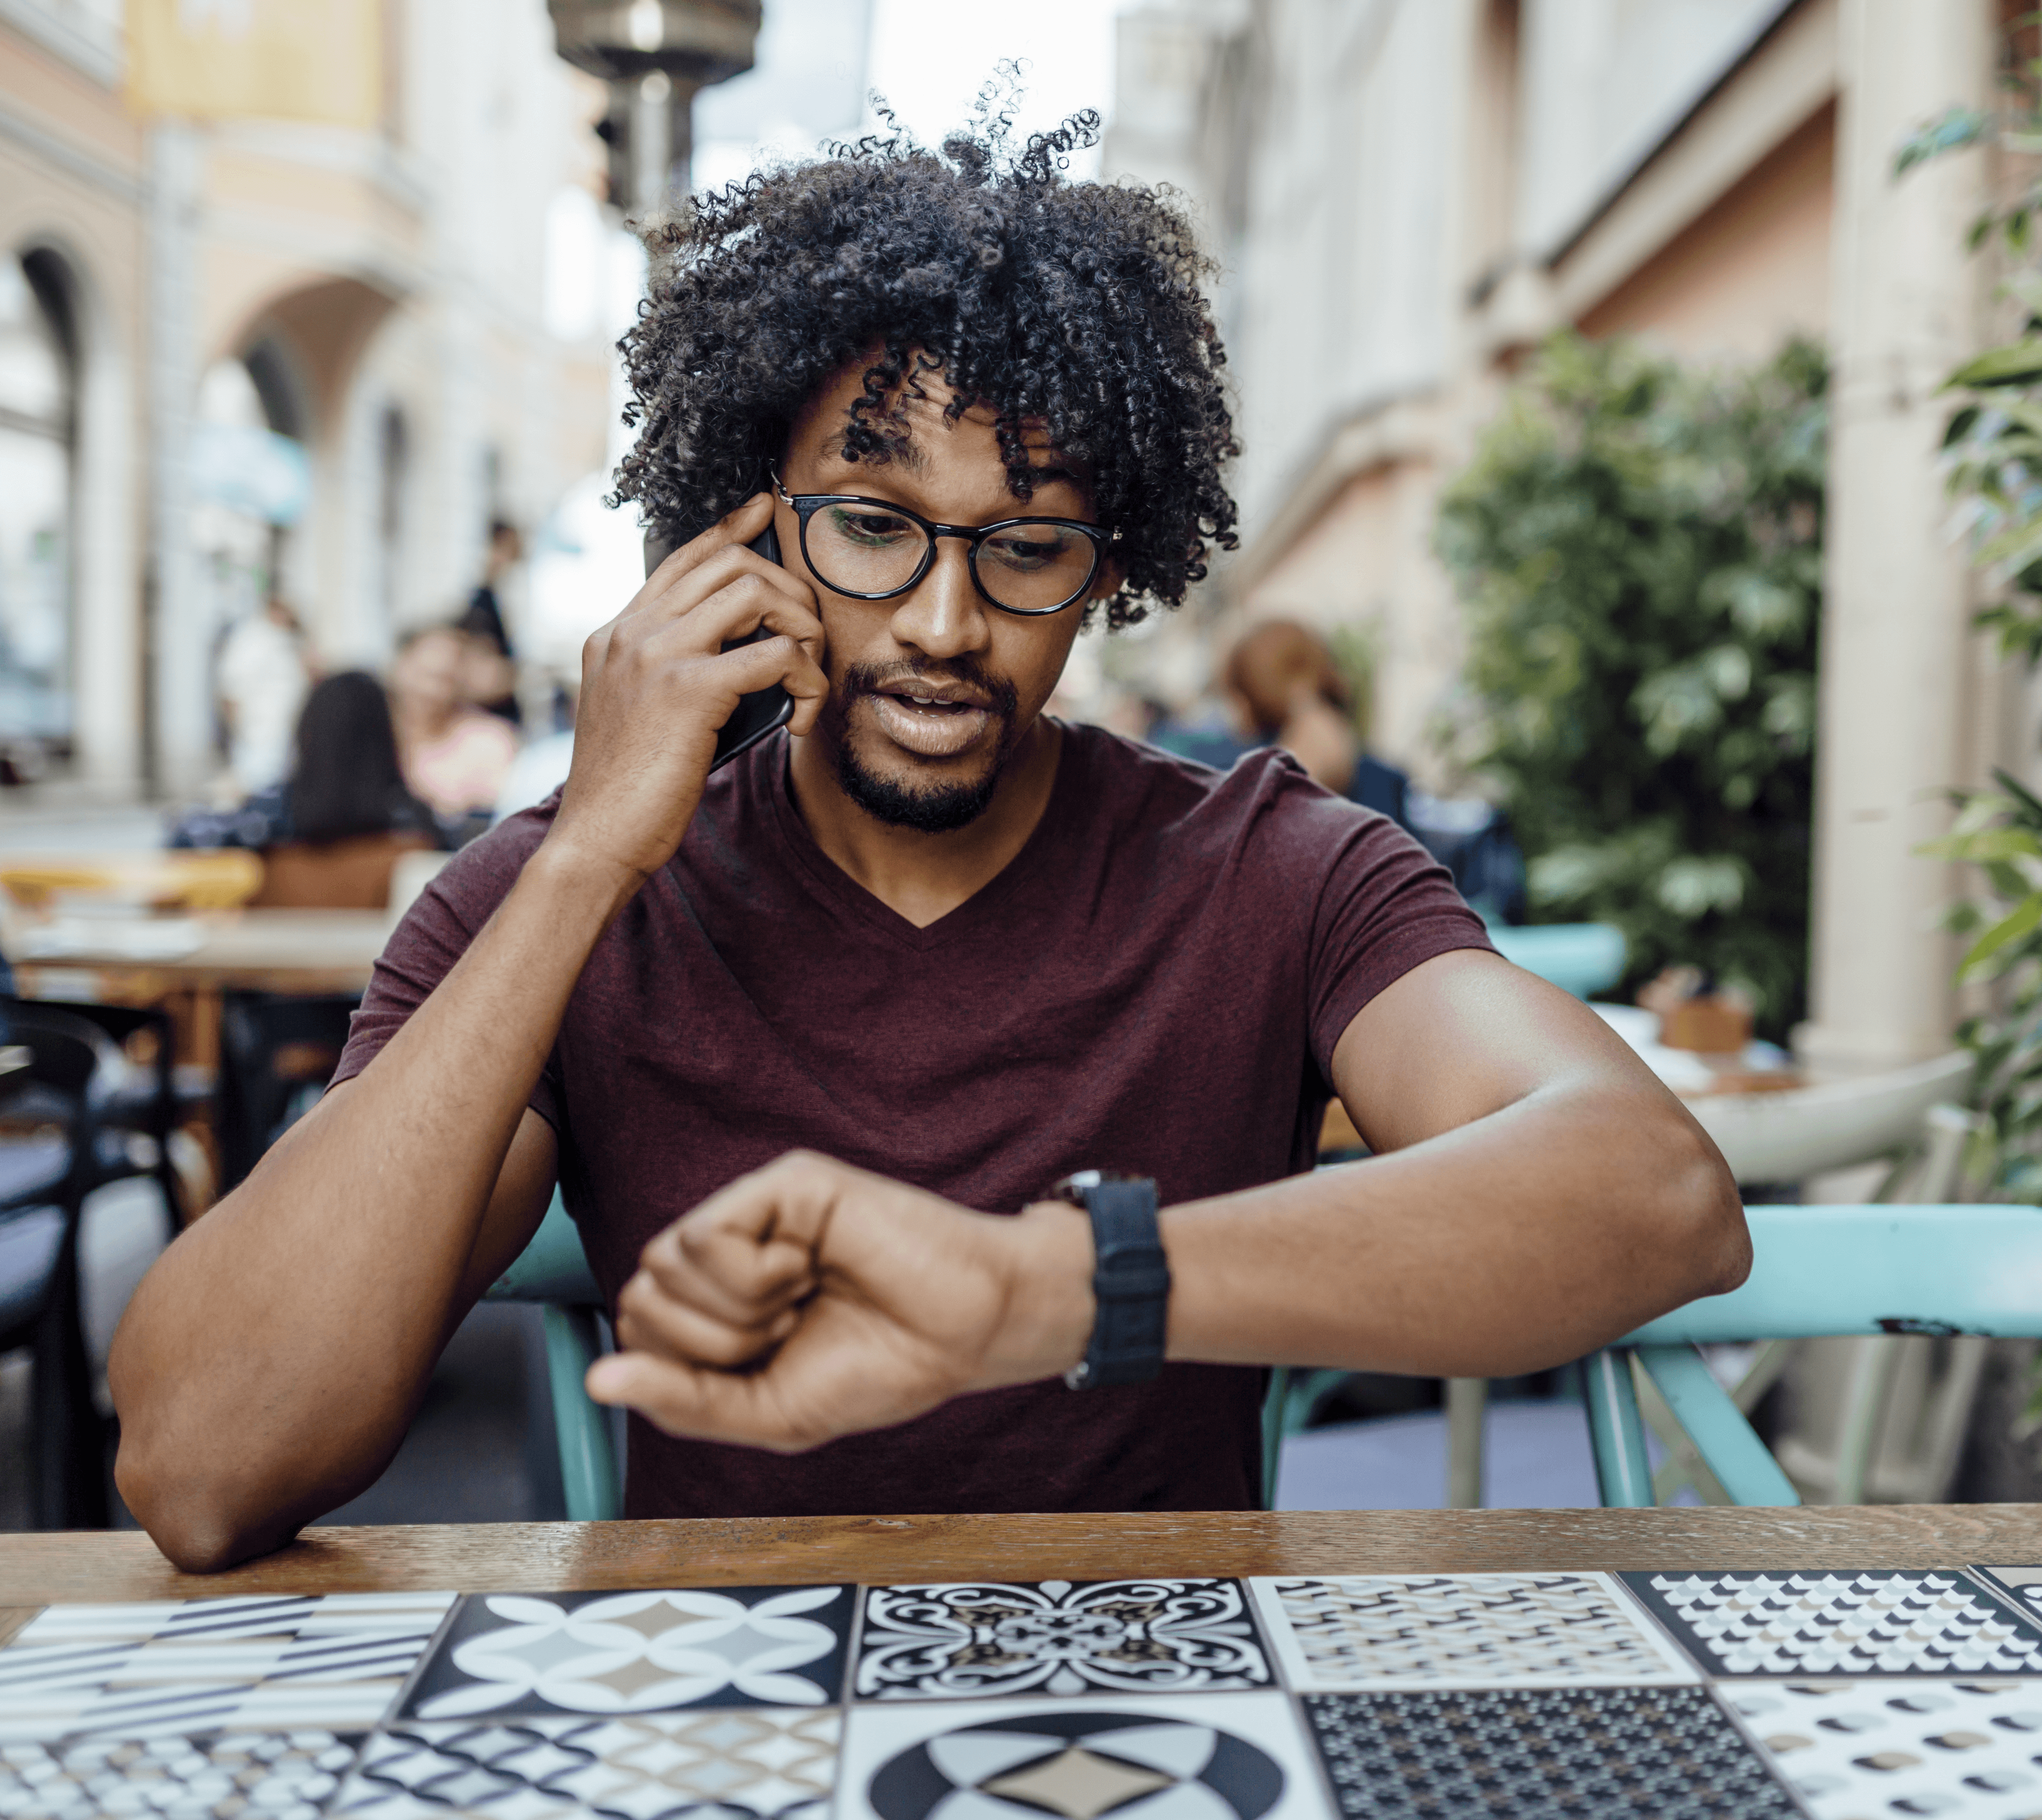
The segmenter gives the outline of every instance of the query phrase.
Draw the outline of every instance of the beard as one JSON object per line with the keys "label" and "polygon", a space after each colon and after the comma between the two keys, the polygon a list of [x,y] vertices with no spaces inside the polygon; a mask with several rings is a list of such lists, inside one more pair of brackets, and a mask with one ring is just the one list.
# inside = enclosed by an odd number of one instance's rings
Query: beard
{"label": "beard", "polygon": [[[858,807],[884,824],[931,834],[954,832],[978,818],[989,807],[1017,742],[1018,694],[1011,682],[992,677],[969,657],[944,664],[942,679],[965,682],[985,694],[1000,729],[992,761],[979,779],[921,785],[872,770],[855,751],[849,722],[851,707],[862,697],[879,694],[885,686],[903,679],[898,666],[853,665],[831,692],[817,725],[829,743],[839,786]],[[929,674],[916,667],[907,673],[925,677]]]}

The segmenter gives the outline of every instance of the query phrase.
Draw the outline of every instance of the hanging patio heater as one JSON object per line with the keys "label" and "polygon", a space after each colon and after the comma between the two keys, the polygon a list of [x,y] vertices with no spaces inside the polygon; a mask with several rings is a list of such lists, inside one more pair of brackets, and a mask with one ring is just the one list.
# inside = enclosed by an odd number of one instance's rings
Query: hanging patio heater
{"label": "hanging patio heater", "polygon": [[547,0],[560,54],[565,60],[609,83],[609,110],[597,129],[609,148],[610,199],[618,207],[640,216],[663,208],[676,189],[685,189],[691,143],[690,120],[693,97],[700,89],[751,68],[761,13],[760,0]]}

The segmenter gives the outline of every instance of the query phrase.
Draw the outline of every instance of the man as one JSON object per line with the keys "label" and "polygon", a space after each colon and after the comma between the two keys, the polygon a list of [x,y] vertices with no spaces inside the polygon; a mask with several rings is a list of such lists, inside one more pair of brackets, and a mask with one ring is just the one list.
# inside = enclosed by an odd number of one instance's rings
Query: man
{"label": "man", "polygon": [[[1748,1250],[1733,1185],[1698,1127],[1590,1012],[1498,960],[1437,869],[1389,821],[1325,793],[1275,752],[1218,774],[1040,714],[1086,615],[1117,626],[1180,597],[1233,519],[1218,468],[1233,448],[1197,259],[1181,221],[1149,193],[1063,182],[1068,130],[1007,161],[997,140],[866,145],[709,197],[675,228],[629,351],[643,430],[621,488],[683,540],[621,614],[588,641],[573,770],[558,801],[513,818],[452,862],[391,941],[333,1088],[237,1191],[174,1245],[130,1305],[112,1360],[124,1496],[172,1560],[203,1570],[270,1547],[373,1480],[399,1443],[446,1335],[532,1233],[558,1178],[625,1346],[591,1371],[592,1393],[633,1409],[627,1509],[641,1515],[1245,1506],[1256,1498],[1262,1366],[1271,1361],[1443,1375],[1511,1374],[1570,1359],[1673,1305],[1739,1280]],[[743,694],[778,684],[793,698],[791,726],[710,775],[717,733]],[[1347,1170],[1310,1172],[1321,1111],[1336,1090],[1380,1157]],[[1084,1209],[1050,1198],[1057,1178],[1089,1167],[1152,1181],[1073,1187]],[[772,526],[779,565],[748,547]]]}

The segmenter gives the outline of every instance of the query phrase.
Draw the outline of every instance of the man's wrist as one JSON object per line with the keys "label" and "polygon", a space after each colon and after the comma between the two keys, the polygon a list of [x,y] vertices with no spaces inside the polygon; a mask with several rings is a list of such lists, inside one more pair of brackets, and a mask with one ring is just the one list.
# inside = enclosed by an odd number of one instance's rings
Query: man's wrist
{"label": "man's wrist", "polygon": [[1061,1375],[1084,1359],[1096,1314],[1092,1283],[1095,1259],[1090,1221],[1084,1211],[1059,1202],[1033,1203],[1015,1218],[1000,1222],[1008,1229],[1010,1284],[1004,1329],[998,1347],[1002,1383],[1029,1382]]}
{"label": "man's wrist", "polygon": [[604,928],[644,885],[649,875],[610,855],[591,852],[572,840],[550,832],[526,863],[520,881],[530,881],[539,891],[566,905],[583,909]]}

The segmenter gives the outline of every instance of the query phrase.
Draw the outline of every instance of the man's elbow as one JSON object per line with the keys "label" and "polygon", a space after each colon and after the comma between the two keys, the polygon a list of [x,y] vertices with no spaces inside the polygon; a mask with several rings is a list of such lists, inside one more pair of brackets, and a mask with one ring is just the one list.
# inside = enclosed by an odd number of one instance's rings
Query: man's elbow
{"label": "man's elbow", "polygon": [[1753,1250],[1738,1188],[1729,1168],[1711,1141],[1692,1119],[1684,1115],[1668,1119],[1663,1133],[1654,1133],[1655,1189],[1647,1199],[1653,1210],[1650,1242],[1669,1265],[1682,1302],[1729,1292],[1743,1283],[1752,1269]]}
{"label": "man's elbow", "polygon": [[124,1501],[165,1557],[180,1570],[194,1573],[217,1573],[283,1544],[296,1530],[278,1524],[272,1512],[253,1511],[234,1476],[160,1457],[166,1450],[145,1448],[130,1432],[123,1433],[115,1465],[115,1482]]}

